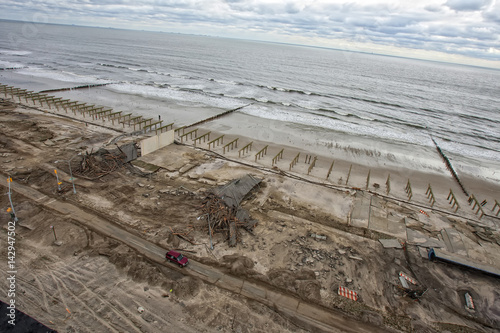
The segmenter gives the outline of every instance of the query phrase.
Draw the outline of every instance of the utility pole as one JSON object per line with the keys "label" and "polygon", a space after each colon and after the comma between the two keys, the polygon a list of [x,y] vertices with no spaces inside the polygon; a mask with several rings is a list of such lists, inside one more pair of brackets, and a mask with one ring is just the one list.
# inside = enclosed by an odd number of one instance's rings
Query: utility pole
{"label": "utility pole", "polygon": [[72,175],[71,162],[71,160],[77,156],[80,156],[81,154],[81,152],[71,158],[68,162],[70,174],[70,179],[72,183],[73,189],[73,193],[76,194],[76,190],[74,182],[74,179]]}

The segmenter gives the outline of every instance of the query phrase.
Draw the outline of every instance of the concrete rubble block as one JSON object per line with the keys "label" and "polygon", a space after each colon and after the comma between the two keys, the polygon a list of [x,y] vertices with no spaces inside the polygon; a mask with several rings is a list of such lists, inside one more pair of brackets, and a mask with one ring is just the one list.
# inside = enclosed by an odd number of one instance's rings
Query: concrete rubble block
{"label": "concrete rubble block", "polygon": [[396,239],[379,239],[379,241],[385,249],[386,248],[394,248],[401,249],[402,247],[401,243]]}
{"label": "concrete rubble block", "polygon": [[179,169],[179,173],[182,174],[183,174],[194,168],[197,165],[189,163],[185,165]]}
{"label": "concrete rubble block", "polygon": [[425,235],[422,232],[408,228],[407,231],[407,240],[408,244],[417,245],[421,247],[432,247],[441,248],[445,247],[445,244],[441,241],[435,238],[432,238]]}
{"label": "concrete rubble block", "polygon": [[323,235],[315,234],[316,233],[312,233],[311,232],[310,237],[315,239],[319,241],[325,241],[327,240],[327,236]]}

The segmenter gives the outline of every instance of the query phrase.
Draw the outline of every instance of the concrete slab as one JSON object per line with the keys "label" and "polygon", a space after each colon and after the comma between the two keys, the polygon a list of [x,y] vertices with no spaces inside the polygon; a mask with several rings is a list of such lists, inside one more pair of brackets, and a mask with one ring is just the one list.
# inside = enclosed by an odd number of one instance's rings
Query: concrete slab
{"label": "concrete slab", "polygon": [[401,249],[402,247],[401,243],[396,239],[379,239],[379,241],[385,249],[386,248],[396,248]]}
{"label": "concrete slab", "polygon": [[144,156],[139,157],[138,159],[147,163],[156,165],[161,167],[171,172],[177,171],[192,160],[195,159],[202,158],[204,154],[189,147],[178,145],[173,144],[159,149]]}
{"label": "concrete slab", "polygon": [[351,214],[350,221],[350,225],[357,227],[368,228],[370,212],[371,198],[373,196],[361,195],[356,197],[353,203],[353,208]]}
{"label": "concrete slab", "polygon": [[468,256],[467,250],[463,241],[460,233],[456,230],[452,228],[441,229],[441,234],[446,245],[447,250],[452,253],[454,253],[463,256]]}
{"label": "concrete slab", "polygon": [[421,232],[409,228],[406,230],[407,234],[407,242],[410,244],[419,245],[420,247],[424,247],[428,248],[432,247],[441,248],[445,248],[446,246],[443,242],[435,238],[432,238],[427,236]]}

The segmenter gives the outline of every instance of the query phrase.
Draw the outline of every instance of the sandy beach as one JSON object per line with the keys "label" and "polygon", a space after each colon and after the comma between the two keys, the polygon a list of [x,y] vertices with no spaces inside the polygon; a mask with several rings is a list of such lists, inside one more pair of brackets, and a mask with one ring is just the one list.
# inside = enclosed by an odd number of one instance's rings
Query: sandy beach
{"label": "sandy beach", "polygon": [[[86,116],[30,102],[19,104],[19,100],[0,94],[4,100],[1,112],[1,173],[57,201],[68,202],[164,249],[180,248],[192,259],[236,279],[241,278],[333,313],[339,313],[356,322],[389,331],[410,332],[492,332],[500,326],[498,311],[497,278],[456,266],[429,261],[426,255],[428,248],[435,247],[475,262],[500,268],[498,218],[494,206],[500,192],[500,184],[485,177],[458,173],[465,188],[483,204],[483,217],[474,210],[435,148],[418,148],[406,153],[389,142],[374,142],[365,138],[328,133],[294,124],[269,121],[238,111],[193,127],[184,128],[184,133],[198,128],[197,137],[211,131],[209,140],[197,144],[190,138],[181,138],[183,130],[177,131],[175,143],[131,162],[145,174],[122,167],[94,181],[76,175],[77,195],[72,193],[67,162],[79,152],[96,151],[99,147],[116,148],[111,139],[134,130],[132,126]],[[14,197],[19,218],[24,227],[20,229],[20,270],[28,275],[18,282],[21,289],[34,291],[23,294],[20,308],[58,332],[88,325],[89,331],[103,329],[160,332],[165,326],[184,331],[299,332],[322,330],[306,325],[302,313],[290,314],[278,305],[273,308],[254,295],[242,296],[187,269],[174,270],[153,260],[140,260],[148,253],[130,247],[123,239],[102,233],[73,216],[65,216],[17,193]],[[242,231],[237,247],[228,247],[224,233],[214,234],[214,249],[210,250],[205,220],[199,218],[199,209],[209,189],[246,175],[251,174],[264,181],[242,204],[259,223],[252,233]],[[202,108],[196,105],[168,105],[136,95],[121,95],[107,87],[49,93],[54,96],[118,109],[126,107],[139,117],[157,109],[162,121],[175,123],[174,128],[188,125],[228,110],[221,108]],[[401,271],[418,280],[414,289],[426,293],[416,302],[404,293],[398,275]],[[42,80],[19,88],[45,90],[55,86],[54,82]],[[339,285],[357,292],[360,298],[356,301],[338,295]],[[153,131],[117,140],[118,145],[156,135]],[[60,231],[61,247],[52,244],[49,222]],[[57,167],[65,189],[57,192],[52,169]],[[472,295],[477,309],[465,309],[465,292]],[[405,248],[392,248],[381,245],[386,238],[396,240]],[[70,316],[58,303],[73,308],[83,308]],[[117,281],[125,287],[105,294],[103,289],[116,285]],[[223,136],[223,143],[209,148],[207,142]],[[459,209],[449,203],[450,189],[454,193]],[[236,139],[239,145],[230,150],[222,147]],[[68,286],[75,279],[83,290],[77,291]],[[267,145],[267,153],[256,160],[256,154]],[[164,302],[173,310],[165,320]],[[428,194],[430,184],[436,202],[431,204]],[[106,279],[100,280],[97,273],[102,270],[108,272]],[[313,140],[303,135],[306,130],[316,133]],[[252,141],[252,151],[238,152]],[[139,305],[147,309],[143,314],[136,311]],[[86,273],[77,272],[79,266],[86,267]],[[298,154],[297,163],[290,169],[290,164]],[[187,312],[192,320],[186,321],[182,315]],[[279,161],[272,161],[282,151]],[[4,196],[2,206],[9,205]]]}

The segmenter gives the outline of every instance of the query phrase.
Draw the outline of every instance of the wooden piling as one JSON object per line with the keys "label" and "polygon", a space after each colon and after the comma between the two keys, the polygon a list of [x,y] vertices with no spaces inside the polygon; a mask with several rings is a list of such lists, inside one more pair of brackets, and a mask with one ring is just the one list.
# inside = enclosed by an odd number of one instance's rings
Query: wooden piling
{"label": "wooden piling", "polygon": [[272,161],[272,165],[276,164],[283,156],[284,148],[279,152],[279,153],[274,156],[276,157],[273,157]]}
{"label": "wooden piling", "polygon": [[335,163],[334,159],[331,164],[327,173],[326,179],[329,179],[330,176],[334,166],[334,161]]}
{"label": "wooden piling", "polygon": [[349,169],[345,185],[348,185],[348,183],[350,176],[352,168],[352,164],[351,164]]}
{"label": "wooden piling", "polygon": [[265,147],[260,150],[256,155],[255,153],[255,161],[256,163],[258,158],[259,159],[266,155],[267,153],[268,145],[265,146]]}
{"label": "wooden piling", "polygon": [[460,207],[452,190],[451,188],[448,196],[447,199],[448,201],[449,199],[449,204],[453,205],[450,207],[453,208],[455,207],[455,211],[456,213],[459,208]]}
{"label": "wooden piling", "polygon": [[227,149],[229,153],[230,149],[237,148],[237,143],[239,138],[237,138],[228,143],[224,146],[223,147],[223,154],[225,154],[226,150]]}
{"label": "wooden piling", "polygon": [[300,155],[300,151],[295,157],[290,164],[289,169],[290,172],[292,169],[299,161]]}
{"label": "wooden piling", "polygon": [[371,170],[369,170],[367,177],[366,185],[365,190],[368,190],[369,187],[370,177]]}
{"label": "wooden piling", "polygon": [[201,141],[203,138],[203,142],[207,142],[205,141],[210,140],[210,137],[211,131],[208,132],[198,137],[195,137],[193,140],[195,146],[196,146],[196,142],[199,141],[201,145]]}
{"label": "wooden piling", "polygon": [[492,209],[492,211],[493,213],[498,206],[498,210],[495,215],[496,216],[498,216],[500,213],[500,203],[496,200],[495,199],[495,203]]}
{"label": "wooden piling", "polygon": [[181,135],[180,138],[181,138],[181,142],[183,142],[183,138],[186,137],[186,141],[188,136],[190,136],[191,139],[193,139],[193,134],[195,138],[196,138],[198,130],[199,129],[195,129],[193,130],[192,130],[186,133]]}
{"label": "wooden piling", "polygon": [[208,149],[210,149],[210,147],[212,144],[214,149],[215,147],[216,142],[218,147],[219,145],[224,143],[223,142],[224,135],[221,135],[221,136],[209,142],[208,143]]}
{"label": "wooden piling", "polygon": [[315,156],[313,160],[308,169],[308,176],[312,170],[315,166],[315,164],[317,160],[317,156]]}
{"label": "wooden piling", "polygon": [[169,123],[171,124],[168,124],[156,129],[156,133],[157,135],[159,130],[161,135],[162,132],[163,134],[163,130],[167,131],[170,129],[168,128],[173,129],[173,127],[174,123]]}
{"label": "wooden piling", "polygon": [[430,204],[432,208],[436,201],[433,193],[432,188],[430,184],[428,184],[428,187],[426,192],[427,198],[428,199]]}
{"label": "wooden piling", "polygon": [[249,143],[242,148],[238,151],[239,155],[240,158],[241,156],[242,151],[244,153],[246,152],[247,153],[252,150],[253,141]]}
{"label": "wooden piling", "polygon": [[405,189],[405,190],[407,194],[408,198],[409,202],[410,201],[413,195],[411,185],[409,178],[406,186]]}
{"label": "wooden piling", "polygon": [[389,172],[385,185],[386,183],[386,194],[389,195],[391,189],[390,180],[390,174]]}

